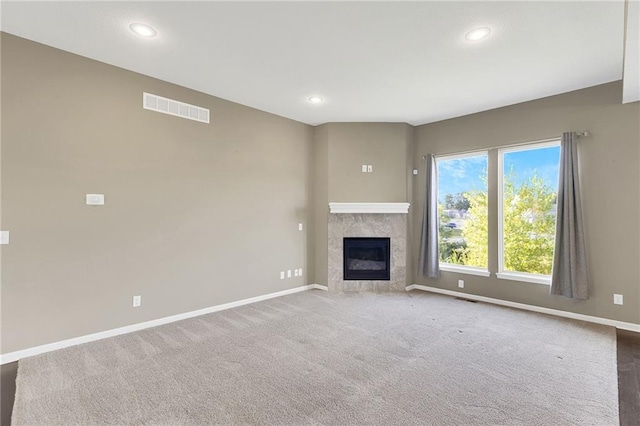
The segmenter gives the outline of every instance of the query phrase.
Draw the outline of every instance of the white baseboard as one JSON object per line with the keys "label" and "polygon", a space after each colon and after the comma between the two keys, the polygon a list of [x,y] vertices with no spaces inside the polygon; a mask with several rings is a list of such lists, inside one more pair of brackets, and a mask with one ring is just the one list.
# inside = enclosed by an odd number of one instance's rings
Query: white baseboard
{"label": "white baseboard", "polygon": [[0,364],[4,364],[14,362],[26,357],[32,356],[56,350],[103,339],[133,332],[190,318],[237,307],[295,293],[313,289],[327,290],[327,287],[316,284],[312,284],[254,297],[184,313],[161,318],[131,325],[60,341],[0,355]]}
{"label": "white baseboard", "polygon": [[311,284],[309,285],[310,289],[316,289],[326,291],[328,291],[328,287],[323,285],[315,284]]}
{"label": "white baseboard", "polygon": [[525,304],[482,296],[421,285],[414,284],[406,287],[406,291],[415,290],[419,290],[457,297],[509,307],[562,317],[611,326],[624,330],[640,332],[640,324],[629,323],[610,319],[586,315],[565,311]]}

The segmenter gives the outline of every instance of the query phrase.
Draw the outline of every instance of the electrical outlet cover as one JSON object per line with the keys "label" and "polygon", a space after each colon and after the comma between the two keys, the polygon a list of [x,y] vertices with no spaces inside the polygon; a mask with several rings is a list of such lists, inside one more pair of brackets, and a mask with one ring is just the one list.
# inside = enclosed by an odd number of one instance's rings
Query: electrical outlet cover
{"label": "electrical outlet cover", "polygon": [[86,204],[89,205],[104,205],[105,203],[105,199],[104,194],[86,194]]}

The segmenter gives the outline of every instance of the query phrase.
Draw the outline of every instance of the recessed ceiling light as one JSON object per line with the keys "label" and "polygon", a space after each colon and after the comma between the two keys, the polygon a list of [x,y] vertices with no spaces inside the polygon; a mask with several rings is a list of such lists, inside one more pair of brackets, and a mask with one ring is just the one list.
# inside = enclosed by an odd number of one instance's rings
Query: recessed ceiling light
{"label": "recessed ceiling light", "polygon": [[321,97],[317,96],[312,96],[308,98],[308,101],[313,104],[318,104],[323,102],[325,100]]}
{"label": "recessed ceiling light", "polygon": [[477,28],[470,31],[465,35],[465,39],[471,41],[478,41],[488,37],[491,32],[490,28],[484,27],[480,27],[482,28]]}
{"label": "recessed ceiling light", "polygon": [[153,28],[145,24],[139,23],[134,23],[130,25],[131,32],[132,31],[137,34],[144,37],[154,37],[157,35],[157,31]]}

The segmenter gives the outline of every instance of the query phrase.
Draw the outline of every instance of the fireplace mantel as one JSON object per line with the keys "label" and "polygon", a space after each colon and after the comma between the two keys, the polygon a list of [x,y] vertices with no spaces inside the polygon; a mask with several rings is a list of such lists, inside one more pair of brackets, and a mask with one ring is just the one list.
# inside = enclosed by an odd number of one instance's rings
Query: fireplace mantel
{"label": "fireplace mantel", "polygon": [[329,203],[330,213],[337,214],[362,213],[387,214],[392,213],[407,214],[410,204],[403,202],[386,202],[378,203],[372,202],[358,203],[334,202],[333,203]]}

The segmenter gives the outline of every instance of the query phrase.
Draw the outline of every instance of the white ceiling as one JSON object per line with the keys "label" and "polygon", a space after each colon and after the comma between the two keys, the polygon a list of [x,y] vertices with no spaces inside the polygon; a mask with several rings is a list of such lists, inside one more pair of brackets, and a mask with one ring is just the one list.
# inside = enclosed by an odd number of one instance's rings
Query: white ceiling
{"label": "white ceiling", "polygon": [[[406,122],[416,125],[459,116],[622,79],[625,2],[616,0],[603,2],[451,2],[37,2],[2,2],[2,30],[19,36],[309,124],[350,121]],[[144,22],[156,28],[160,36],[145,40],[128,30],[132,22]],[[479,42],[466,42],[464,34],[479,25],[492,28],[491,37]],[[308,96],[321,95],[326,101],[318,106],[307,103]]]}

